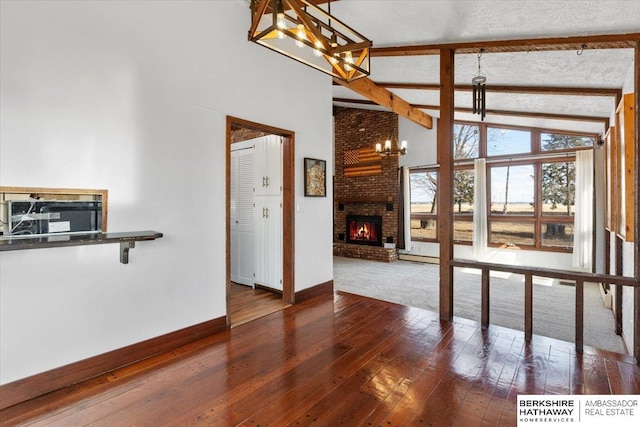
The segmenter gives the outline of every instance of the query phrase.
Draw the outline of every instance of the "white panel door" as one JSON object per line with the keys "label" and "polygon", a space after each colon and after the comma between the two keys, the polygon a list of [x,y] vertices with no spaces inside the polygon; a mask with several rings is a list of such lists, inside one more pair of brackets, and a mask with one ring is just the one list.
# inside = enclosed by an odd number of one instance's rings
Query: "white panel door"
{"label": "white panel door", "polygon": [[231,231],[231,280],[237,283],[250,286],[254,285],[255,257],[254,247],[255,233],[253,194],[254,174],[254,150],[251,148],[232,151],[231,156]]}
{"label": "white panel door", "polygon": [[254,140],[256,164],[255,183],[255,195],[279,195],[282,191],[282,137],[274,135],[261,137]]}
{"label": "white panel door", "polygon": [[256,238],[255,243],[256,265],[256,270],[255,283],[267,287],[278,290],[282,290],[282,266],[283,262],[282,255],[282,205],[280,196],[256,196],[254,200],[255,204]]}

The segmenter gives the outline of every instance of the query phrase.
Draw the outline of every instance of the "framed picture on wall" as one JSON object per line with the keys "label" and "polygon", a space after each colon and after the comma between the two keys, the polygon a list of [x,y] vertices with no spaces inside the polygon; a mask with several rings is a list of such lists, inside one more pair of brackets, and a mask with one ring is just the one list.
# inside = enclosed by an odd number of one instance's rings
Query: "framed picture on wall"
{"label": "framed picture on wall", "polygon": [[317,159],[308,158],[304,158],[304,186],[305,190],[304,193],[305,197],[326,197],[326,161]]}

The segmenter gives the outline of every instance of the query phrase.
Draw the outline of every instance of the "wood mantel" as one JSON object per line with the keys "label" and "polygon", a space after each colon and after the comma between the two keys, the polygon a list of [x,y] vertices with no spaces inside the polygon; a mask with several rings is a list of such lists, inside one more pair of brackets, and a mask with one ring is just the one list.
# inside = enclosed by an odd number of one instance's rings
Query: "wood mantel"
{"label": "wood mantel", "polygon": [[334,198],[335,202],[347,204],[348,203],[390,203],[394,201],[394,196],[389,196],[387,197],[358,197],[338,198]]}

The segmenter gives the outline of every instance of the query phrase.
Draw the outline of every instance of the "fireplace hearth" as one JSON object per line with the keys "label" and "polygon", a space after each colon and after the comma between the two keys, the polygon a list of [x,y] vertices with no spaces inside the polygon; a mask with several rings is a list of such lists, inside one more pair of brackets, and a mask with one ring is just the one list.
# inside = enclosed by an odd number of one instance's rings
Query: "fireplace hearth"
{"label": "fireplace hearth", "polygon": [[347,243],[372,246],[382,246],[382,216],[372,216],[348,215],[347,218],[346,228],[347,232],[346,241]]}

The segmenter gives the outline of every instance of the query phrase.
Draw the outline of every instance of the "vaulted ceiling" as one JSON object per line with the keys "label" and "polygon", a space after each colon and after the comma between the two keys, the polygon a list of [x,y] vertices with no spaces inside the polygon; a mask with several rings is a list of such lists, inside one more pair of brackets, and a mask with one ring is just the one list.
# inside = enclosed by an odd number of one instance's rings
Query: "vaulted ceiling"
{"label": "vaulted ceiling", "polygon": [[[487,79],[486,122],[598,133],[603,132],[625,81],[633,75],[635,43],[640,40],[640,2],[635,0],[609,1],[541,1],[469,0],[465,1],[342,0],[332,1],[330,13],[373,41],[370,79],[415,107],[434,117],[439,117],[439,66],[438,45],[446,44],[456,47],[455,72],[455,120],[479,121],[479,116],[471,113],[472,96],[470,91],[471,79],[476,75],[478,54],[482,47],[481,68]],[[333,85],[334,105],[362,108],[380,108],[365,97],[341,85]]]}

